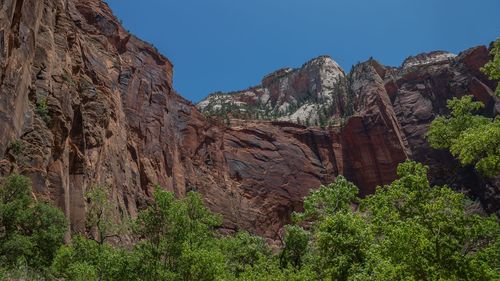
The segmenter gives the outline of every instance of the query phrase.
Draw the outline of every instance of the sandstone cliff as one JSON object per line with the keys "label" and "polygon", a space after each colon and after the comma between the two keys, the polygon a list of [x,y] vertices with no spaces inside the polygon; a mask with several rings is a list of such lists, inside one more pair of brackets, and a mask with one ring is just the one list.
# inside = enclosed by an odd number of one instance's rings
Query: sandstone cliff
{"label": "sandstone cliff", "polygon": [[[225,122],[204,115],[193,105],[175,93],[172,83],[172,64],[151,46],[125,31],[105,3],[99,0],[2,0],[0,14],[0,175],[17,172],[31,177],[38,200],[49,200],[64,210],[71,223],[71,232],[85,232],[84,219],[86,204],[83,193],[95,184],[107,187],[116,210],[116,220],[136,215],[138,210],[145,207],[156,184],[181,196],[192,189],[201,192],[210,208],[224,216],[224,228],[229,231],[244,229],[273,238],[294,210],[300,209],[303,196],[320,184],[330,182],[340,173],[360,185],[362,195],[372,193],[376,185],[387,183],[394,179],[396,165],[409,156],[441,168],[435,176],[438,182],[450,167],[448,154],[430,150],[424,140],[425,131],[433,117],[444,112],[446,99],[469,92],[488,104],[489,114],[498,113],[498,102],[490,95],[494,84],[477,70],[490,58],[486,47],[473,48],[456,57],[423,55],[398,68],[385,67],[373,60],[357,65],[348,76],[331,59],[324,57],[313,60],[299,70],[284,69],[265,78],[262,85],[250,91],[249,98],[252,103],[265,104],[268,111],[279,117],[286,107],[292,105],[310,113],[303,106],[321,101],[328,105],[323,113],[328,119],[342,121],[325,129],[294,124],[295,116],[276,121],[231,119]],[[463,169],[463,179],[452,179],[457,188],[466,188],[494,212],[498,207],[498,186],[476,177],[470,169]]]}
{"label": "sandstone cliff", "polygon": [[327,56],[322,56],[307,62],[299,69],[286,68],[276,71],[263,77],[261,85],[242,91],[230,93],[213,93],[196,106],[202,111],[210,115],[224,115],[229,112],[235,117],[240,117],[254,119],[290,121],[303,124],[320,124],[325,125],[331,123],[337,119],[352,113],[352,104],[348,104],[347,76],[337,63]]}
{"label": "sandstone cliff", "polygon": [[[356,65],[348,75],[329,57],[319,57],[297,69],[285,68],[265,77],[260,85],[240,92],[211,94],[196,106],[209,116],[230,116],[253,120],[288,120],[297,124],[319,124],[324,129],[314,128],[328,132],[337,132],[336,145],[342,148],[345,169],[339,171],[360,186],[362,195],[372,193],[374,187],[394,178],[395,164],[408,157],[432,166],[431,177],[436,184],[449,184],[456,189],[467,192],[474,198],[479,198],[488,211],[497,212],[500,193],[498,179],[486,179],[478,175],[469,167],[461,167],[447,152],[432,150],[424,139],[431,122],[438,115],[447,113],[446,100],[470,94],[487,105],[483,113],[492,117],[500,113],[500,103],[493,93],[497,83],[489,80],[479,69],[491,58],[485,45],[466,50],[458,55],[439,51],[409,57],[398,67],[386,67],[373,59]],[[298,97],[313,97],[297,105]]]}

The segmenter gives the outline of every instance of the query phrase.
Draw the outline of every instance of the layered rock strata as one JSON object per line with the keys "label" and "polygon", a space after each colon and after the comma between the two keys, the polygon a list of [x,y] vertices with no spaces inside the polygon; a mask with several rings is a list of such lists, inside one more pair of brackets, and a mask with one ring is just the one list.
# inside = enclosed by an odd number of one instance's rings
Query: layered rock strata
{"label": "layered rock strata", "polygon": [[[358,184],[362,195],[371,194],[377,185],[388,183],[394,179],[397,165],[409,157],[426,162],[442,172],[434,175],[436,182],[445,178],[441,175],[450,169],[449,155],[429,149],[424,138],[427,127],[435,116],[446,112],[445,101],[451,97],[471,93],[486,103],[488,114],[497,114],[499,106],[491,91],[496,84],[488,80],[478,69],[489,59],[487,47],[472,48],[455,57],[444,54],[419,56],[398,68],[385,67],[373,60],[357,65],[350,74],[345,74],[332,59],[324,57],[313,60],[298,70],[285,69],[266,77],[262,85],[250,91],[248,105],[266,103],[276,120],[263,120],[208,117],[174,91],[172,83],[173,64],[151,46],[125,31],[106,4],[99,0],[2,0],[0,14],[0,174],[21,173],[31,178],[37,200],[47,200],[60,207],[69,219],[71,232],[85,233],[85,192],[96,185],[107,187],[118,220],[136,216],[138,211],[148,205],[156,184],[180,196],[191,190],[200,192],[211,209],[224,217],[223,228],[228,231],[244,229],[269,238],[275,237],[292,212],[301,208],[303,198],[312,189],[332,181],[341,173]],[[466,188],[492,211],[498,208],[498,188],[487,180],[478,178],[470,169],[464,169],[463,178],[455,180],[455,188]],[[323,128],[300,125],[303,114],[284,116],[283,112],[294,106],[305,112],[304,101],[313,106],[318,102],[328,105],[322,113],[330,125]]]}

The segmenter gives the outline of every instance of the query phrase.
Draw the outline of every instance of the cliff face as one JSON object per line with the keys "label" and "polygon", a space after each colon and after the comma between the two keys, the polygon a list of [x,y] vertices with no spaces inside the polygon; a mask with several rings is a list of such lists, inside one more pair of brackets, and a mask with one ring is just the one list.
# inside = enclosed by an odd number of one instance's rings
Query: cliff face
{"label": "cliff face", "polygon": [[[262,86],[233,96],[248,97],[248,105],[260,105],[254,112],[268,112],[285,118],[280,121],[230,119],[225,123],[215,118],[207,118],[189,102],[175,93],[172,83],[172,64],[148,44],[131,35],[122,28],[106,4],[98,0],[2,0],[0,14],[0,174],[21,173],[31,177],[37,199],[51,201],[62,209],[70,220],[72,232],[85,232],[84,219],[86,204],[83,193],[95,184],[107,187],[118,219],[136,215],[139,209],[145,207],[156,184],[181,196],[192,189],[201,192],[210,208],[224,216],[224,228],[230,231],[242,228],[267,237],[274,237],[293,211],[301,208],[302,199],[311,189],[334,180],[336,175],[343,174],[360,186],[362,195],[370,194],[376,186],[394,180],[396,165],[410,156],[439,168],[434,178],[439,181],[450,167],[458,169],[447,154],[429,149],[423,138],[431,119],[445,111],[445,99],[469,92],[488,104],[489,114],[497,114],[499,105],[490,92],[495,85],[477,70],[490,58],[485,46],[468,50],[457,57],[422,55],[398,68],[388,68],[372,60],[359,65],[347,76],[331,59],[323,57],[313,60],[297,71],[286,69],[266,77]],[[498,209],[498,186],[476,177],[472,171],[464,169],[463,178],[453,179],[457,188],[466,187],[492,211]],[[282,115],[283,109],[292,105],[298,108],[316,106],[318,101],[328,105],[321,118],[340,121],[325,129],[300,125],[288,121],[298,118]]]}
{"label": "cliff face", "polygon": [[[328,125],[315,129],[336,134],[334,145],[339,147],[338,151],[342,151],[342,169],[333,172],[345,175],[361,187],[361,195],[371,194],[377,185],[389,182],[394,179],[396,165],[408,157],[431,166],[431,178],[435,184],[447,184],[480,200],[488,211],[497,212],[500,193],[498,178],[486,179],[478,175],[469,167],[462,167],[447,152],[431,149],[425,139],[430,123],[438,115],[447,113],[446,102],[450,98],[471,94],[486,105],[483,115],[496,116],[500,110],[500,103],[493,93],[497,83],[489,80],[479,69],[491,59],[487,47],[479,46],[465,51],[457,55],[441,51],[421,54],[407,58],[400,67],[386,67],[372,59],[356,66],[347,75],[328,57],[319,57],[297,69],[288,68],[265,77],[261,85],[240,92],[212,94],[198,104],[198,108],[206,114],[216,116],[236,116],[247,120],[262,119],[289,120],[303,125],[304,120],[294,118],[305,107],[312,109],[306,123],[318,123],[324,105],[331,109],[325,117]],[[315,98],[298,107],[269,97],[286,97],[291,98],[312,94]],[[285,108],[277,114],[266,115],[244,114],[262,110],[262,98],[267,98],[271,113],[277,107]],[[290,81],[309,81],[309,83],[290,83]],[[328,102],[318,97],[329,97]],[[268,85],[281,85],[276,87]]]}
{"label": "cliff face", "polygon": [[196,105],[200,110],[210,115],[219,115],[224,116],[229,112],[235,117],[250,119],[271,120],[290,121],[306,125],[313,124],[319,124],[326,125],[352,112],[352,105],[348,103],[348,97],[347,78],[344,72],[337,63],[327,56],[321,56],[306,63],[300,68],[296,69],[288,68],[281,69],[265,76],[262,80],[261,85],[242,91],[225,94],[221,93],[213,93]]}
{"label": "cliff face", "polygon": [[112,200],[117,205],[117,216],[135,215],[138,208],[145,205],[155,182],[181,195],[185,192],[190,163],[181,161],[186,140],[193,133],[189,124],[201,122],[202,117],[191,105],[172,91],[172,64],[150,46],[124,31],[105,4],[100,1],[2,0],[0,43],[1,48],[0,151],[2,173],[20,172],[32,178],[37,196],[49,199],[62,208],[70,220],[73,231],[84,231],[84,191],[95,184],[110,187]]}
{"label": "cliff face", "polygon": [[485,208],[491,212],[499,212],[500,188],[499,178],[486,179],[476,174],[471,167],[462,167],[446,152],[433,150],[428,145],[425,138],[430,122],[439,115],[447,113],[446,104],[447,100],[452,98],[470,94],[486,105],[483,114],[490,116],[496,116],[500,111],[500,101],[494,94],[497,82],[491,81],[479,70],[490,58],[487,48],[482,45],[462,52],[457,56],[445,55],[439,52],[430,53],[407,59],[401,68],[388,70],[384,79],[386,91],[391,101],[403,134],[406,136],[411,154],[411,158],[431,166],[430,175],[433,182],[437,184],[447,184],[457,190],[463,191],[475,198],[479,198]]}

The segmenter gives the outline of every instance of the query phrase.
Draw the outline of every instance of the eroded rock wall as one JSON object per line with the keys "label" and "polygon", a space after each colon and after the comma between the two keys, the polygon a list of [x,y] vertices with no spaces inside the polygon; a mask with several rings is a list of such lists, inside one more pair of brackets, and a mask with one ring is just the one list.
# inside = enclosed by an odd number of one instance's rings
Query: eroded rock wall
{"label": "eroded rock wall", "polygon": [[[371,194],[376,186],[394,180],[397,165],[409,157],[429,163],[444,171],[449,167],[449,155],[429,149],[423,137],[430,122],[437,114],[445,113],[445,99],[470,92],[486,103],[490,114],[498,114],[498,102],[490,93],[496,84],[486,79],[478,70],[489,58],[486,47],[471,49],[456,57],[436,53],[428,58],[422,55],[398,68],[385,67],[373,60],[359,64],[348,77],[330,58],[322,57],[305,64],[303,70],[283,70],[265,78],[262,83],[273,90],[267,93],[273,110],[302,99],[302,91],[312,93],[315,98],[307,102],[331,100],[331,118],[340,118],[342,122],[325,128],[297,125],[292,118],[275,121],[233,119],[225,121],[205,116],[193,105],[175,93],[172,83],[173,65],[151,46],[125,31],[105,3],[98,0],[2,0],[0,13],[0,174],[21,173],[32,178],[36,198],[52,202],[61,208],[69,219],[72,232],[85,233],[85,192],[92,186],[100,185],[109,189],[117,220],[136,216],[138,211],[147,205],[156,184],[180,196],[191,190],[199,191],[210,208],[223,216],[225,231],[244,229],[270,238],[275,237],[292,212],[301,209],[303,197],[313,188],[332,182],[338,174],[343,174],[359,185],[362,195]],[[467,170],[463,180],[457,180],[457,187],[465,186],[491,208],[498,208],[498,188]],[[438,172],[435,180],[442,179]]]}

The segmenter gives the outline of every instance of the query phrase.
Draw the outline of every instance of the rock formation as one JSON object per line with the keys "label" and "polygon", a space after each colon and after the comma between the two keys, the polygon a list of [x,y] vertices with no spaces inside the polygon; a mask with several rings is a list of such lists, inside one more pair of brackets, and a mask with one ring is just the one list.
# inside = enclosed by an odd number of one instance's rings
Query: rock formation
{"label": "rock formation", "polygon": [[[498,179],[486,179],[476,174],[471,167],[462,167],[447,152],[431,149],[424,138],[431,122],[438,115],[447,113],[446,103],[448,99],[470,94],[487,105],[483,113],[492,117],[500,113],[500,103],[493,93],[497,83],[489,80],[479,69],[491,59],[486,46],[478,46],[456,55],[441,51],[421,54],[407,58],[400,67],[387,67],[372,59],[356,65],[347,76],[330,57],[319,57],[297,69],[287,68],[265,77],[261,85],[240,92],[211,94],[196,106],[206,114],[214,116],[235,116],[246,119],[285,120],[301,124],[312,123],[320,124],[322,109],[327,106],[329,114],[325,116],[327,121],[322,130],[328,132],[336,132],[336,139],[343,152],[343,170],[337,170],[361,187],[361,195],[371,194],[376,186],[393,180],[396,164],[409,157],[431,166],[431,177],[435,184],[448,184],[458,190],[465,191],[474,198],[479,198],[488,211],[497,212],[500,193]],[[314,97],[297,106],[293,101],[302,96]],[[303,119],[295,118],[305,112],[304,108],[310,109]],[[261,111],[268,114],[247,114]],[[295,81],[309,81],[309,83],[299,83]]]}
{"label": "rock formation", "polygon": [[[480,199],[490,211],[498,211],[498,186],[478,177],[468,168],[459,168],[446,153],[430,150],[423,137],[430,122],[437,114],[445,113],[445,99],[470,93],[487,104],[487,113],[496,115],[500,107],[491,90],[496,84],[485,77],[478,69],[490,58],[486,47],[472,48],[455,57],[444,53],[425,54],[409,59],[399,68],[386,67],[373,60],[358,65],[347,76],[331,58],[323,57],[313,60],[298,70],[284,69],[266,77],[261,86],[234,95],[234,104],[245,101],[247,109],[255,113],[252,120],[205,117],[197,108],[174,92],[172,81],[172,64],[151,46],[125,31],[102,0],[2,0],[0,14],[0,175],[18,172],[31,177],[37,200],[47,200],[59,206],[70,220],[72,232],[86,232],[84,221],[86,203],[83,193],[93,186],[100,185],[109,189],[110,199],[116,207],[116,220],[137,215],[138,210],[147,206],[156,184],[180,196],[193,189],[202,193],[209,208],[223,215],[225,231],[245,229],[270,238],[275,236],[294,210],[300,210],[303,198],[311,189],[334,180],[336,175],[343,174],[360,186],[362,196],[372,193],[375,186],[393,181],[397,164],[410,157],[436,166],[435,181],[449,180],[443,176],[451,168],[464,170],[459,179],[453,179],[456,188],[464,189]],[[320,116],[311,114],[318,103],[326,105],[320,111],[331,126],[325,128],[300,126],[293,119],[319,121]],[[276,121],[254,120],[258,113],[276,117]]]}
{"label": "rock formation", "polygon": [[326,124],[336,119],[352,113],[352,109],[345,103],[348,99],[346,75],[337,63],[327,56],[321,56],[308,62],[298,69],[286,68],[276,71],[263,77],[261,85],[242,91],[230,93],[216,93],[212,94],[197,105],[200,110],[211,115],[224,115],[229,112],[236,117],[243,117],[249,119],[257,119],[289,121],[305,124]]}

